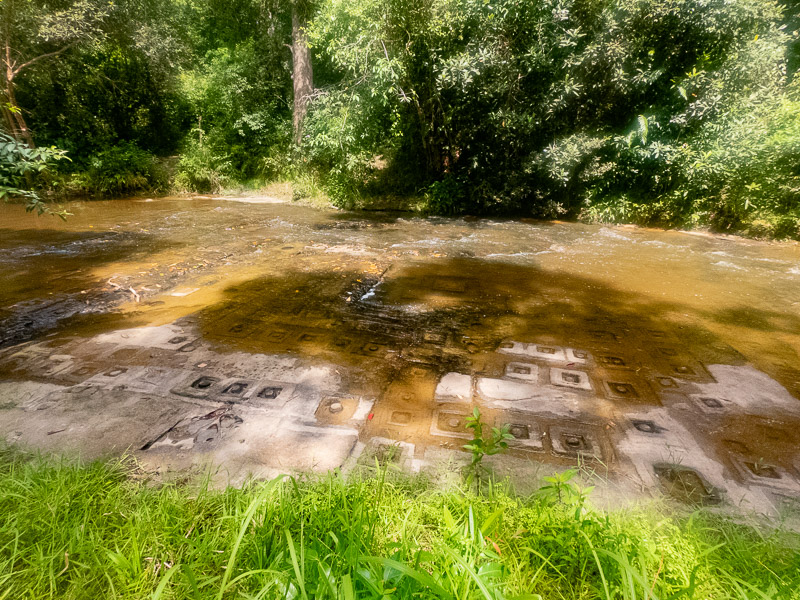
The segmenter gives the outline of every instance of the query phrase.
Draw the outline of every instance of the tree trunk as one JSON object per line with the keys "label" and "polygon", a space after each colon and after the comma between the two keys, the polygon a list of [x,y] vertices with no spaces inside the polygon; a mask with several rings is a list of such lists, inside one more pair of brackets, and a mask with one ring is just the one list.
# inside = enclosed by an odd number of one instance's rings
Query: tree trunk
{"label": "tree trunk", "polygon": [[3,108],[3,112],[7,125],[10,129],[9,133],[18,141],[23,141],[31,148],[35,147],[32,135],[26,124],[22,111],[17,102],[14,90],[14,84],[13,79],[6,78],[5,87],[2,100],[7,104]]}
{"label": "tree trunk", "polygon": [[294,0],[292,7],[292,44],[293,66],[293,90],[294,94],[293,111],[293,123],[294,141],[297,146],[301,143],[303,122],[307,113],[309,100],[313,91],[313,77],[310,48],[308,47],[305,27],[307,23],[309,8],[307,0]]}
{"label": "tree trunk", "polygon": [[2,113],[4,125],[6,131],[13,136],[13,133],[16,127],[15,119],[13,115],[8,107],[9,104],[6,99],[5,94],[0,94],[0,110]]}
{"label": "tree trunk", "polygon": [[2,113],[10,134],[18,141],[25,141],[31,148],[35,148],[32,135],[26,124],[22,111],[16,99],[14,80],[20,68],[16,67],[16,61],[12,59],[11,38],[11,24],[15,9],[14,3],[7,1],[3,5],[2,23],[3,47],[4,55],[2,60],[3,64],[3,71],[0,71],[4,88],[0,92],[0,102],[2,102]]}

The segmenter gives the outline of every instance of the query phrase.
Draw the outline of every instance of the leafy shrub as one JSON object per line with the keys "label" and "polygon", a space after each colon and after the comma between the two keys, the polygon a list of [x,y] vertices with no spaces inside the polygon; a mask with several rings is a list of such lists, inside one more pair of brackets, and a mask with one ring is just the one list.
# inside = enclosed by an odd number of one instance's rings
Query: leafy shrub
{"label": "leafy shrub", "polygon": [[463,210],[466,198],[464,183],[453,176],[449,176],[439,181],[435,181],[430,184],[424,194],[424,209],[429,212],[436,214],[450,215],[455,214]]}
{"label": "leafy shrub", "polygon": [[181,87],[195,114],[196,126],[191,132],[186,152],[191,155],[182,169],[183,174],[193,170],[197,177],[196,181],[189,177],[189,188],[207,191],[217,189],[223,180],[244,180],[256,177],[272,178],[281,175],[285,169],[291,135],[290,113],[285,98],[288,94],[288,77],[279,61],[280,56],[265,51],[252,39],[230,47],[222,47],[208,52],[196,69],[182,73]]}
{"label": "leafy shrub", "polygon": [[187,147],[181,157],[178,167],[178,173],[175,179],[174,186],[181,190],[201,192],[217,192],[230,180],[231,164],[228,156],[215,153],[212,148],[201,143],[192,142]]}
{"label": "leafy shrub", "polygon": [[484,465],[483,460],[486,456],[492,456],[504,452],[508,449],[508,441],[515,438],[509,433],[511,425],[505,424],[501,427],[488,427],[482,420],[479,408],[475,407],[472,415],[466,418],[466,428],[472,430],[473,438],[470,442],[462,447],[471,453],[471,462],[467,469],[467,485],[471,485],[473,480],[477,482],[478,491],[481,491],[481,484],[484,479],[488,480],[492,477],[489,469]]}
{"label": "leafy shrub", "polygon": [[92,155],[89,159],[86,169],[75,174],[73,183],[86,193],[101,195],[118,195],[147,190],[164,190],[167,184],[165,172],[161,169],[155,157],[150,153],[129,142],[122,142],[112,147]]}
{"label": "leafy shrub", "polygon": [[374,174],[373,159],[378,152],[378,143],[383,131],[383,121],[379,109],[381,102],[377,98],[361,96],[362,90],[331,90],[319,95],[313,102],[303,128],[303,137],[300,150],[306,167],[314,172],[334,205],[344,208],[356,205]]}
{"label": "leafy shrub", "polygon": [[267,150],[265,155],[261,159],[261,163],[258,169],[259,173],[264,179],[272,181],[288,177],[290,176],[292,167],[291,157],[285,144],[281,143],[272,146]]}
{"label": "leafy shrub", "polygon": [[41,176],[57,161],[68,159],[64,151],[53,148],[31,148],[26,144],[16,140],[4,132],[0,131],[0,200],[9,201],[18,198],[26,201],[26,211],[37,211],[40,215],[49,211],[33,187],[36,182],[36,178]]}

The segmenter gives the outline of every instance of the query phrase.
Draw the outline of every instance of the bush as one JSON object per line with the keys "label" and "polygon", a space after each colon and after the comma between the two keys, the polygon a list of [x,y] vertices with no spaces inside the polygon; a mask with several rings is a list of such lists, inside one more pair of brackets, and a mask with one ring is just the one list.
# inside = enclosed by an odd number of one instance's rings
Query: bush
{"label": "bush", "polygon": [[[31,148],[26,144],[15,139],[4,132],[0,131],[0,200],[7,202],[19,199],[26,201],[26,211],[35,211],[39,214],[50,212],[48,208],[41,200],[33,186],[38,183],[37,178],[41,178],[58,160],[69,160],[64,151],[54,148]],[[65,213],[54,213],[64,217]]]}
{"label": "bush", "polygon": [[217,192],[229,181],[232,169],[229,156],[217,154],[208,146],[198,142],[190,142],[181,156],[174,185],[179,190],[201,192]]}
{"label": "bush", "polygon": [[182,186],[201,191],[215,191],[225,181],[243,181],[254,178],[271,178],[279,176],[284,171],[291,138],[291,116],[286,101],[289,79],[281,67],[279,49],[268,50],[252,38],[231,47],[223,47],[208,52],[194,70],[184,72],[181,77],[181,85],[184,95],[189,99],[196,125],[189,134],[185,152],[187,156],[181,170],[187,177],[180,181]]}
{"label": "bush", "polygon": [[449,215],[456,214],[464,209],[466,201],[466,194],[463,181],[459,181],[456,177],[448,176],[441,180],[431,183],[425,192],[423,209],[428,212],[435,214]]}
{"label": "bush", "polygon": [[332,90],[318,96],[314,101],[303,127],[303,137],[300,150],[305,168],[311,170],[322,185],[333,204],[341,208],[350,208],[358,204],[374,173],[372,162],[377,152],[377,142],[382,132],[382,120],[375,107],[381,104],[380,99],[362,97],[358,91],[351,93],[341,90]]}
{"label": "bush", "polygon": [[123,142],[95,154],[88,159],[86,169],[74,174],[72,185],[89,194],[96,195],[120,195],[143,191],[164,191],[168,185],[166,172],[160,166],[155,156],[132,143]]}

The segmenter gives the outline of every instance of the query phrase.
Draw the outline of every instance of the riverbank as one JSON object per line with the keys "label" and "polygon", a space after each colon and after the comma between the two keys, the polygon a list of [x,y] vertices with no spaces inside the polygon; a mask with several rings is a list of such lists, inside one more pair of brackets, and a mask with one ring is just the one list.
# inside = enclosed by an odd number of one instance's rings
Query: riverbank
{"label": "riverbank", "polygon": [[220,466],[219,483],[238,485],[248,477],[352,468],[397,443],[403,449],[395,464],[411,475],[470,459],[463,450],[466,416],[479,406],[487,425],[513,425],[513,448],[497,458],[496,473],[513,476],[518,490],[527,494],[543,475],[579,464],[601,475],[593,498],[607,507],[662,496],[745,514],[779,515],[792,508],[800,483],[798,453],[800,446],[800,380],[795,359],[799,342],[795,303],[799,293],[798,246],[596,225],[324,211],[288,203],[228,201],[216,198],[144,199],[70,203],[71,220],[41,219],[9,204],[2,206],[0,318],[0,438],[19,446],[92,458],[132,451],[151,471],[183,471],[211,464]]}
{"label": "riverbank", "polygon": [[553,484],[535,496],[519,497],[497,485],[479,496],[463,487],[435,490],[424,478],[411,479],[383,469],[345,480],[336,473],[310,480],[278,479],[215,492],[202,476],[189,476],[168,484],[152,485],[130,459],[83,465],[52,457],[37,457],[6,449],[0,455],[0,586],[4,598],[318,598],[517,598],[521,599],[624,598],[756,598],[797,599],[800,586],[800,536],[775,528],[739,522],[705,512],[676,514],[655,503],[608,513],[592,509],[589,493],[579,494],[571,483]]}

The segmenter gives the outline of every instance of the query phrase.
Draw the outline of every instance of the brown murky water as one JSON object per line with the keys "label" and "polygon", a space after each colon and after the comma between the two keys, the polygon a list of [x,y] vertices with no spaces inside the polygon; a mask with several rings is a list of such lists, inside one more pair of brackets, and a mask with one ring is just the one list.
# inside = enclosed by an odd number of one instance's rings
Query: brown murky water
{"label": "brown murky water", "polygon": [[[461,401],[456,373],[470,376],[466,394],[482,405],[488,418],[512,424],[519,452],[545,452],[554,460],[585,455],[607,465],[636,453],[637,441],[627,433],[660,434],[662,417],[710,451],[728,479],[797,483],[800,433],[800,246],[628,228],[503,220],[422,218],[399,214],[348,214],[283,204],[235,202],[217,199],[163,199],[73,203],[68,222],[25,214],[19,207],[0,206],[0,344],[7,346],[34,339],[51,345],[121,329],[179,323],[195,332],[176,343],[187,358],[203,344],[218,352],[294,356],[341,366],[349,396],[378,399],[359,436],[420,443],[461,436],[468,407]],[[707,473],[671,463],[654,467],[654,480],[671,493],[676,485],[714,497]],[[329,399],[315,411],[317,423],[345,424],[357,407]],[[533,388],[563,392],[538,397]],[[520,408],[533,397],[538,409]],[[5,377],[19,377],[18,363]]]}

